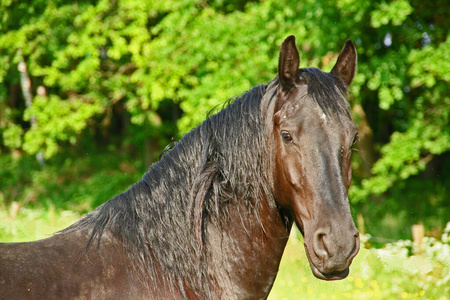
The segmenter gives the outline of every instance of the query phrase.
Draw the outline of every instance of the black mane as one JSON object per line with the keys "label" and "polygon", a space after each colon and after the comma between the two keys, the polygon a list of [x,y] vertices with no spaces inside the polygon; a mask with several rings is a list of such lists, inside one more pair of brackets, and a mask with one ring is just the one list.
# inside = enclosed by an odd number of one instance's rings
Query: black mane
{"label": "black mane", "polygon": [[[266,90],[266,85],[259,85],[232,102],[224,109],[207,119],[199,126],[187,134],[169,151],[144,175],[142,180],[123,193],[108,201],[75,224],[62,232],[88,228],[92,233],[87,248],[95,241],[100,245],[101,236],[107,231],[120,238],[130,258],[139,270],[150,276],[150,280],[155,277],[154,270],[160,268],[166,276],[167,286],[178,285],[182,290],[183,282],[197,291],[208,291],[208,280],[205,268],[202,264],[206,239],[206,222],[213,222],[220,225],[220,220],[226,218],[227,206],[243,200],[248,207],[255,207],[260,196],[272,197],[268,189],[267,172],[267,138],[260,106],[261,100]],[[155,268],[155,261],[161,264]]]}

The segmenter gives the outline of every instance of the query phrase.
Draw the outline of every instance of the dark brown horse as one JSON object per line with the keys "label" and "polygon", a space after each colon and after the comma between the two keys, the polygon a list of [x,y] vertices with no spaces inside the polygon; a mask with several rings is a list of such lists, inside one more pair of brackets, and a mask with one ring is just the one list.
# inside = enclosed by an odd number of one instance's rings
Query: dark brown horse
{"label": "dark brown horse", "polygon": [[313,274],[320,279],[329,280],[343,279],[349,274],[349,267],[359,248],[359,237],[351,216],[347,192],[351,179],[350,155],[356,136],[356,127],[350,116],[346,95],[356,70],[356,50],[351,41],[347,41],[332,71],[328,74],[313,68],[299,69],[299,56],[293,35],[283,43],[280,53],[278,76],[267,85],[256,86],[185,136],[129,190],[107,202],[70,227],[47,239],[26,243],[0,244],[0,299],[255,299],[267,297],[275,279],[292,224],[295,222],[305,237],[305,247]]}

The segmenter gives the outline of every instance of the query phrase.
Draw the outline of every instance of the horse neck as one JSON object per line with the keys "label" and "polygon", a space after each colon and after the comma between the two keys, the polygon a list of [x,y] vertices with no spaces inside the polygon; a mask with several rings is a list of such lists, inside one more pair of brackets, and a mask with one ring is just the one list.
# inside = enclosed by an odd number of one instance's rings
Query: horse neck
{"label": "horse neck", "polygon": [[[225,203],[220,208],[220,215],[214,216],[205,216],[205,228],[201,256],[195,253],[197,243],[196,236],[192,229],[188,227],[191,222],[179,220],[176,222],[187,225],[184,231],[170,226],[160,229],[164,234],[164,238],[160,235],[154,236],[171,248],[165,248],[163,253],[160,248],[153,248],[151,240],[150,244],[152,255],[158,262],[159,267],[152,261],[152,265],[167,276],[163,281],[173,283],[184,282],[184,286],[177,286],[182,293],[191,295],[192,290],[198,298],[223,299],[256,299],[265,298],[270,291],[278,271],[282,255],[287,242],[292,223],[274,204],[274,200],[261,197],[254,206],[250,206],[244,201]],[[178,258],[171,264],[167,264],[168,257]],[[162,217],[163,223],[169,223],[171,219]],[[171,274],[174,264],[178,270]],[[158,277],[153,275],[150,280]],[[182,235],[187,238],[177,238]]]}
{"label": "horse neck", "polygon": [[[150,246],[153,258],[161,264],[161,268],[171,282],[185,282],[184,289],[197,291],[201,295],[208,295],[212,298],[261,298],[266,296],[274,281],[292,222],[284,220],[283,214],[279,212],[270,191],[270,186],[264,174],[267,170],[264,160],[266,143],[260,125],[254,120],[234,118],[238,116],[245,117],[254,113],[255,108],[259,109],[259,100],[248,98],[246,103],[234,103],[227,108],[228,112],[221,112],[187,135],[144,176],[143,181],[136,185],[129,193],[129,199],[137,199],[135,210],[139,216],[146,215],[148,224],[144,228],[146,241]],[[235,128],[227,128],[231,124],[237,124]],[[257,148],[259,152],[252,151]]]}
{"label": "horse neck", "polygon": [[228,208],[228,218],[219,227],[212,223],[208,228],[207,253],[208,265],[208,271],[211,278],[211,285],[221,287],[214,292],[213,298],[222,299],[246,299],[251,298],[255,299],[264,298],[268,295],[276,276],[292,223],[289,221],[285,222],[279,211],[271,206],[267,199],[261,198],[256,208],[250,209],[238,204]]}

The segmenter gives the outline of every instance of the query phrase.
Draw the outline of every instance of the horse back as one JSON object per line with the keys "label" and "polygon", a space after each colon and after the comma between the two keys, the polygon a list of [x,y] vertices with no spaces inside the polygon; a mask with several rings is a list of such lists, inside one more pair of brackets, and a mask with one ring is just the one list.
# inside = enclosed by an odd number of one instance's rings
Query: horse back
{"label": "horse back", "polygon": [[118,241],[109,236],[103,236],[100,247],[92,246],[86,251],[88,234],[76,231],[57,235],[46,239],[33,242],[0,244],[0,298],[9,299],[134,299],[143,297],[140,292],[143,291],[140,281],[133,273],[132,268]]}

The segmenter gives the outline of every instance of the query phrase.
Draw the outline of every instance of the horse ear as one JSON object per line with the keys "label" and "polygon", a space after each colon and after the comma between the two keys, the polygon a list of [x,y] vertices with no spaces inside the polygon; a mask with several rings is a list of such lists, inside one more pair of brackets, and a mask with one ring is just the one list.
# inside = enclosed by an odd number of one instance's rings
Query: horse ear
{"label": "horse ear", "polygon": [[295,37],[292,35],[286,38],[281,47],[279,60],[278,71],[281,84],[283,90],[289,91],[293,87],[295,82],[297,79],[297,74],[299,66],[299,54],[295,44]]}
{"label": "horse ear", "polygon": [[356,72],[357,62],[357,54],[355,46],[351,40],[347,40],[337,60],[336,64],[330,72],[340,77],[349,87],[352,82]]}

